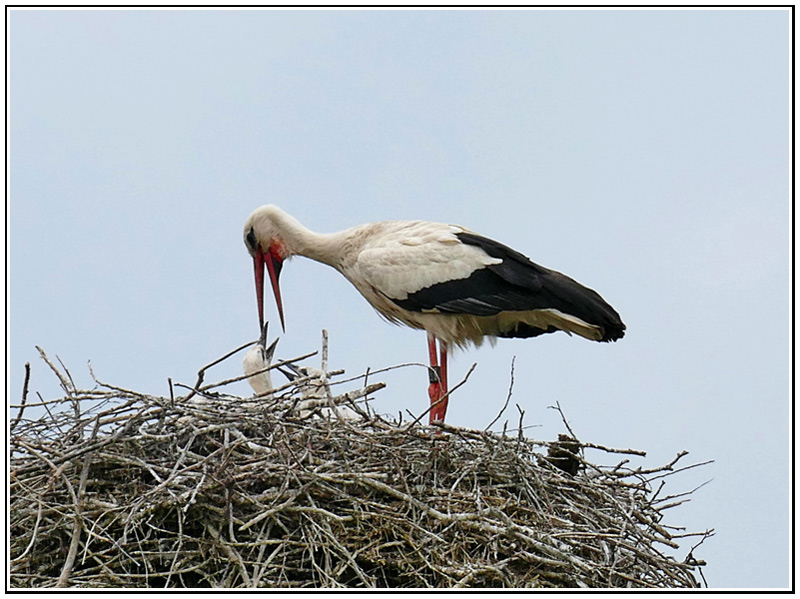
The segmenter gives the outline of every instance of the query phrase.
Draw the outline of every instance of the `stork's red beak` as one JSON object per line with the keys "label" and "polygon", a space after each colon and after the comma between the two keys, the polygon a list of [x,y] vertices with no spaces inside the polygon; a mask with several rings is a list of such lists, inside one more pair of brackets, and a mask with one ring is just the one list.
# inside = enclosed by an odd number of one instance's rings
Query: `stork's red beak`
{"label": "stork's red beak", "polygon": [[259,248],[254,257],[255,282],[256,286],[257,299],[259,319],[259,324],[262,330],[264,325],[264,265],[266,264],[277,306],[283,331],[285,332],[285,324],[279,285],[279,277],[282,266],[283,260],[270,249],[265,253]]}

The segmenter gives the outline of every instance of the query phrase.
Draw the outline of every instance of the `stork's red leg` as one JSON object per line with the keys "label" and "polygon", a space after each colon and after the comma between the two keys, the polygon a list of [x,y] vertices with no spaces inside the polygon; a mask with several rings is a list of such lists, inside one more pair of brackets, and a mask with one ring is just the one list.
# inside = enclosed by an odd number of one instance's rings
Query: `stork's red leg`
{"label": "stork's red leg", "polygon": [[449,397],[445,397],[448,391],[448,385],[447,362],[448,347],[446,342],[439,340],[440,350],[440,359],[439,366],[440,370],[441,392],[441,397],[444,398],[437,407],[440,421],[444,422],[446,411],[447,410]]}
{"label": "stork's red leg", "polygon": [[438,365],[438,360],[436,344],[436,339],[434,335],[428,332],[429,357],[429,361],[432,368],[436,368]]}
{"label": "stork's red leg", "polygon": [[429,414],[430,422],[434,422],[437,418],[435,416],[438,412],[438,406],[433,406],[441,397],[442,393],[440,369],[438,362],[438,358],[435,335],[428,333],[429,359],[430,366],[429,373],[429,382],[428,393],[432,407]]}
{"label": "stork's red leg", "polygon": [[447,406],[447,399],[440,401],[445,395],[447,390],[446,383],[446,371],[447,347],[445,343],[440,342],[440,349],[441,363],[440,365],[436,344],[436,338],[429,332],[428,337],[430,366],[429,377],[430,382],[428,391],[432,407],[430,411],[430,422],[443,421]]}
{"label": "stork's red leg", "polygon": [[447,363],[448,345],[443,341],[439,341],[440,349],[440,377],[444,392],[447,392],[448,388]]}

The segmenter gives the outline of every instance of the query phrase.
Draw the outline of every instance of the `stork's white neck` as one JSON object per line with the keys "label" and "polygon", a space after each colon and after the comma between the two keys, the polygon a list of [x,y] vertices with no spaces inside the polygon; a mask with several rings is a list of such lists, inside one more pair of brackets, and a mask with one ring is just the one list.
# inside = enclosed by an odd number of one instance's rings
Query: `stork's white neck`
{"label": "stork's white neck", "polygon": [[258,209],[252,216],[253,224],[258,239],[264,244],[270,244],[275,240],[280,240],[288,256],[299,255],[339,268],[342,248],[348,231],[326,234],[317,233],[305,227],[295,218],[275,206],[269,205]]}

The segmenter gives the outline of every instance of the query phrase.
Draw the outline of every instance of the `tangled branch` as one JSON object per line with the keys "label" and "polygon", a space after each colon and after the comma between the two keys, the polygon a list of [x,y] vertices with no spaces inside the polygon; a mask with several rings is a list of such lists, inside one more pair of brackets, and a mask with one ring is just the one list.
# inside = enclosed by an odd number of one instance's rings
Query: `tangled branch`
{"label": "tangled branch", "polygon": [[[224,385],[203,385],[203,376],[185,396],[158,397],[99,383],[94,390],[81,390],[48,360],[64,388],[64,397],[40,403],[46,414],[34,420],[26,388],[12,431],[10,473],[11,584],[15,587],[587,587],[695,587],[703,562],[692,555],[712,531],[689,533],[664,523],[665,511],[688,500],[688,493],[659,497],[666,477],[673,475],[683,454],[662,467],[601,466],[584,460],[584,447],[616,451],[565,436],[553,443],[442,424],[434,429],[414,423],[401,425],[376,413],[366,402],[384,383],[366,384],[366,376],[346,380],[364,385],[336,394],[332,372],[323,377],[328,389],[315,408],[304,403],[304,378],[262,397],[244,398],[223,393]],[[686,535],[700,538],[685,561],[671,556]],[[343,405],[358,407],[346,418],[325,412]]]}

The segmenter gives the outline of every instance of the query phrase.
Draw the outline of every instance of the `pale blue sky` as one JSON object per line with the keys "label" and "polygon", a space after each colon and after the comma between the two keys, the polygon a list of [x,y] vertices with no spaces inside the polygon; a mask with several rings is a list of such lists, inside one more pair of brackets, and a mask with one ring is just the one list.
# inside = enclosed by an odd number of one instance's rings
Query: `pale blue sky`
{"label": "pale blue sky", "polygon": [[[240,237],[244,220],[261,203],[277,203],[315,231],[333,231],[376,219],[415,218],[458,223],[510,245],[543,265],[563,272],[601,293],[621,313],[629,333],[617,344],[598,344],[558,334],[455,354],[450,379],[459,382],[473,362],[479,363],[468,384],[454,395],[448,415],[451,424],[484,428],[506,399],[512,355],[517,357],[514,394],[536,439],[552,439],[563,430],[559,415],[546,407],[559,401],[582,441],[646,450],[645,468],[668,462],[683,449],[692,461],[716,460],[714,464],[675,476],[667,490],[678,493],[714,479],[668,516],[668,524],[718,531],[698,552],[710,585],[718,587],[773,587],[790,585],[791,471],[791,23],[789,10],[601,11],[38,11],[9,13],[10,285],[9,397],[18,402],[26,360],[33,364],[32,389],[54,397],[58,385],[36,354],[34,344],[61,358],[79,384],[90,386],[89,360],[100,380],[165,396],[168,377],[191,384],[199,367],[258,335],[252,264]],[[330,362],[351,374],[426,358],[425,334],[385,324],[338,273],[298,258],[285,266],[282,279],[287,328],[276,353],[287,358],[318,349],[321,328],[330,333]],[[385,412],[425,410],[427,374],[420,368],[388,372],[373,407]],[[237,358],[217,369],[218,379],[239,374]],[[278,334],[276,310],[270,300],[266,313]],[[515,426],[518,411],[512,406],[506,415]],[[612,461],[614,457],[590,453],[589,459]]]}

